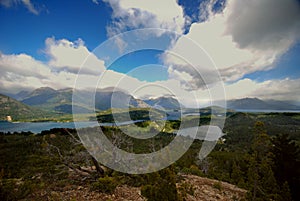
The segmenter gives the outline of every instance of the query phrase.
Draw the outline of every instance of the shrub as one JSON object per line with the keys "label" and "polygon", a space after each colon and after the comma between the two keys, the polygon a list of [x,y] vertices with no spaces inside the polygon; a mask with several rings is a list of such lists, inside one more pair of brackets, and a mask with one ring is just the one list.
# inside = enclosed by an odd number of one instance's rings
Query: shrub
{"label": "shrub", "polygon": [[220,181],[213,184],[214,189],[215,188],[221,191],[222,189],[222,185]]}
{"label": "shrub", "polygon": [[195,192],[195,190],[192,184],[190,184],[186,182],[182,183],[179,187],[180,197],[183,199],[187,197],[187,193],[188,194],[193,196]]}
{"label": "shrub", "polygon": [[16,179],[1,179],[0,184],[0,200],[4,200],[2,201],[9,200],[18,200],[26,198],[27,196],[33,192],[36,187],[36,183],[33,181],[23,181]]}
{"label": "shrub", "polygon": [[184,167],[181,171],[182,173],[187,174],[195,175],[200,176],[204,176],[203,172],[196,166],[195,165],[191,165],[190,168]]}
{"label": "shrub", "polygon": [[103,178],[99,178],[98,181],[93,184],[94,191],[95,190],[97,190],[104,193],[110,193],[114,192],[115,188],[116,190],[117,184],[117,183],[114,178],[110,177],[107,177],[107,176]]}
{"label": "shrub", "polygon": [[167,169],[162,170],[157,173],[151,174],[154,176],[148,180],[150,184],[142,186],[141,190],[141,194],[146,197],[149,201],[163,201],[161,200],[168,201],[175,201],[179,200],[179,198],[176,187],[175,175],[173,170],[171,168],[167,168]]}

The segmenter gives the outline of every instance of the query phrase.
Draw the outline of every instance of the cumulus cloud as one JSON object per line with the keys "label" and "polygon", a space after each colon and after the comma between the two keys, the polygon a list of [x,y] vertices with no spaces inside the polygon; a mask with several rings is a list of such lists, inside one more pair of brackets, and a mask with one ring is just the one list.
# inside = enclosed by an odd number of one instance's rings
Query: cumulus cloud
{"label": "cumulus cloud", "polygon": [[30,0],[1,0],[0,3],[0,5],[4,6],[8,8],[15,6],[19,4],[23,4],[30,12],[36,15],[38,15],[40,11],[37,9],[35,7]]}
{"label": "cumulus cloud", "polygon": [[[8,55],[2,54],[0,58],[0,88],[1,92],[14,93],[24,90],[30,90],[35,88],[48,86],[57,89],[69,87],[73,87],[77,79],[77,86],[81,89],[91,88],[94,89],[96,85],[99,88],[116,87],[127,91],[137,98],[152,97],[158,97],[165,95],[175,96],[183,105],[190,107],[206,106],[211,104],[212,99],[210,90],[215,89],[199,89],[191,91],[183,88],[180,80],[171,78],[164,81],[148,82],[139,80],[128,75],[110,70],[106,70],[101,76],[85,74],[81,74],[79,80],[76,74],[66,71],[54,72],[49,65],[39,61],[26,54],[12,55]],[[299,101],[300,87],[299,85],[300,79],[269,80],[262,82],[258,82],[248,79],[243,79],[236,82],[225,85],[227,99],[231,99],[247,97],[256,97],[266,99],[288,100]],[[185,78],[180,78],[188,83],[191,76],[187,74]],[[218,100],[218,97],[213,100]]]}
{"label": "cumulus cloud", "polygon": [[[232,0],[227,3],[222,13],[215,13],[211,12],[212,7],[209,3],[202,12],[208,16],[206,21],[197,22],[192,24],[187,36],[198,44],[209,54],[216,65],[225,81],[234,81],[240,79],[246,74],[258,71],[271,69],[279,58],[294,44],[299,40],[300,24],[300,9],[299,2],[292,0],[283,1],[279,0],[254,0],[246,1]],[[186,52],[193,53],[195,50],[179,39],[170,50],[182,54]],[[182,63],[177,63],[177,60],[169,56],[165,57],[165,63],[172,66],[173,70],[177,65],[179,69],[191,74],[195,80],[200,78],[190,73],[189,66],[186,66],[186,70],[181,67]]]}
{"label": "cumulus cloud", "polygon": [[166,0],[162,1],[158,0],[142,0],[144,1],[136,0],[102,0],[105,2],[109,3],[113,10],[113,16],[112,16],[114,20],[111,25],[107,27],[108,35],[111,36],[127,30],[131,28],[159,28],[172,30],[181,33],[183,32],[185,21],[183,10],[182,6],[179,6],[176,0]]}
{"label": "cumulus cloud", "polygon": [[50,62],[43,63],[26,54],[10,55],[2,54],[0,58],[0,91],[8,93],[16,93],[22,90],[30,90],[41,87],[51,87],[55,89],[59,89],[76,86],[77,89],[89,89],[87,88],[95,89],[95,87],[99,88],[116,87],[126,91],[139,98],[147,97],[159,97],[163,95],[171,95],[176,97],[182,104],[190,106],[197,106],[197,101],[203,101],[200,97],[195,98],[192,91],[188,91],[181,87],[181,84],[179,80],[173,79],[162,81],[151,82],[141,81],[128,75],[111,70],[106,70],[100,75],[82,74],[78,75],[69,71],[53,71],[49,63],[54,63],[50,58]]}
{"label": "cumulus cloud", "polygon": [[[300,92],[300,88],[299,83],[300,83],[300,79],[290,79],[288,78],[281,80],[276,79],[259,82],[246,78],[232,83],[228,83],[224,85],[225,93],[225,99],[227,100],[238,99],[247,97],[252,98],[258,98],[266,100],[272,100],[292,101],[298,103],[300,102],[300,98],[299,96]],[[216,95],[217,96],[212,97],[211,91],[216,89],[212,87],[209,89],[200,89],[192,91],[181,90],[179,93],[180,94],[179,99],[183,101],[186,106],[195,107],[199,106],[202,107],[211,105],[215,104],[219,104],[218,100],[222,100],[224,97]],[[166,82],[173,85],[168,85],[173,90],[177,91],[181,88],[178,80],[170,80]]]}
{"label": "cumulus cloud", "polygon": [[65,39],[60,40],[56,40],[53,38],[47,38],[45,52],[50,61],[46,62],[42,62],[24,53],[20,54],[12,55],[0,54],[0,86],[2,92],[17,92],[21,90],[49,86],[58,89],[68,87],[73,87],[82,63],[85,70],[80,71],[80,75],[84,78],[86,83],[81,87],[90,87],[89,83],[90,83],[94,80],[98,80],[101,73],[105,70],[104,61],[100,60],[85,47],[84,42],[80,39],[74,42],[69,41]]}
{"label": "cumulus cloud", "polygon": [[[79,40],[72,42],[66,39],[56,40],[53,38],[48,38],[46,41],[46,45],[45,52],[49,59],[47,62],[42,62],[26,54],[21,54],[11,55],[1,54],[0,59],[0,92],[16,93],[22,90],[30,90],[41,87],[46,87],[46,86],[58,89],[77,86],[78,89],[116,87],[127,91],[137,97],[143,97],[148,94],[152,97],[158,97],[169,92],[175,92],[185,97],[190,97],[188,92],[183,89],[181,89],[179,81],[175,80],[162,81],[150,84],[146,91],[145,89],[137,90],[140,87],[149,84],[145,81],[141,81],[128,75],[111,70],[105,70],[103,61],[98,59],[91,53],[86,48],[83,41]],[[84,65],[84,70],[77,74],[79,68],[83,61],[88,64],[99,64],[98,66],[92,65],[95,67],[100,67],[96,74],[91,73],[93,70],[91,65]],[[170,90],[169,91],[161,90],[165,88]]]}
{"label": "cumulus cloud", "polygon": [[269,80],[262,82],[258,82],[248,79],[243,79],[231,84],[228,84],[225,86],[227,99],[232,99],[248,97],[256,97],[264,99],[287,100],[300,101],[300,97],[299,96],[300,92],[300,88],[299,83],[300,83],[300,79],[291,79],[287,78],[282,80]]}
{"label": "cumulus cloud", "polygon": [[8,73],[19,74],[26,76],[31,76],[43,79],[44,77],[45,79],[50,71],[50,70],[46,65],[41,62],[37,61],[33,58],[30,56],[25,54],[13,55],[8,55],[2,54],[0,58],[0,69],[1,73],[0,76],[3,77],[7,75]]}
{"label": "cumulus cloud", "polygon": [[227,30],[228,34],[232,35],[233,40],[238,44],[240,48],[248,48],[262,50],[270,50],[274,49],[280,52],[286,50],[295,40],[299,38],[300,22],[300,6],[298,0],[287,0],[283,1],[279,0],[267,0],[261,1],[257,0],[247,1],[248,2],[234,1],[230,2],[227,21]]}
{"label": "cumulus cloud", "polygon": [[90,52],[84,44],[84,43],[80,38],[76,41],[72,42],[65,39],[57,40],[53,38],[46,38],[46,53],[50,58],[49,65],[59,71],[65,70],[74,73],[78,73],[82,65],[84,64],[84,70],[81,71],[81,74],[89,74],[94,75],[105,70],[104,61],[97,58],[94,54]]}
{"label": "cumulus cloud", "polygon": [[[82,40],[72,41],[65,39],[58,40],[49,37],[46,41],[45,55],[50,59],[46,62],[41,62],[26,54],[10,55],[0,55],[0,87],[2,91],[8,88],[12,93],[20,90],[48,86],[58,89],[68,87],[73,87],[81,66],[85,64],[83,69],[80,73],[80,83],[81,88],[95,87],[95,83],[98,83],[100,74],[102,75],[99,88],[114,86],[133,93],[137,97],[156,97],[167,94],[174,95],[186,106],[197,106],[197,103],[207,104],[211,101],[210,92],[206,89],[211,83],[211,90],[215,87],[213,82],[218,82],[211,58],[215,63],[224,80],[228,81],[225,86],[227,99],[249,97],[270,98],[282,100],[299,100],[300,89],[299,84],[300,79],[271,80],[262,82],[258,82],[248,79],[239,80],[246,74],[253,72],[272,68],[279,57],[283,54],[295,43],[299,40],[300,24],[300,8],[296,0],[252,0],[246,1],[230,0],[225,6],[224,11],[217,13],[212,12],[212,1],[201,5],[202,12],[201,21],[192,24],[187,34],[174,42],[169,50],[173,54],[165,53],[162,58],[168,67],[169,79],[165,81],[158,81],[150,83],[136,79],[127,75],[106,69],[104,61],[98,58],[89,51]],[[153,1],[149,0],[142,1],[134,0],[103,0],[111,5],[113,12],[113,23],[107,28],[109,36],[131,28],[140,28],[144,27],[163,28],[183,33],[184,26],[186,22],[182,7],[178,5],[176,0]],[[12,1],[4,0],[0,3],[8,8],[18,2],[29,5],[31,1]],[[115,39],[120,50],[127,48],[126,40]],[[202,47],[193,45],[193,40]]]}
{"label": "cumulus cloud", "polygon": [[76,74],[68,72],[53,72],[50,66],[42,62],[37,60],[30,56],[25,54],[12,55],[8,55],[2,54],[0,58],[0,88],[2,92],[8,92],[12,93],[17,92],[21,90],[25,90],[49,86],[57,89],[67,87],[73,87],[76,78]]}

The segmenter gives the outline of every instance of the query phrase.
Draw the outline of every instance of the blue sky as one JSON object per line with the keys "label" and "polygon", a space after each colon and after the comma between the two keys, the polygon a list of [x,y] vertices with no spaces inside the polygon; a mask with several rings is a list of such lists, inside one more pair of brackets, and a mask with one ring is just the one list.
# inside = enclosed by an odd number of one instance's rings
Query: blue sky
{"label": "blue sky", "polygon": [[111,8],[99,0],[99,5],[97,5],[91,1],[79,0],[71,3],[67,1],[31,1],[35,3],[40,10],[38,15],[33,14],[24,6],[20,3],[8,8],[4,6],[0,6],[0,22],[1,26],[0,39],[0,48],[2,52],[7,54],[18,53],[26,53],[38,58],[45,60],[44,56],[41,51],[45,46],[45,39],[53,36],[58,39],[65,38],[71,41],[81,38],[90,50],[92,50],[106,39],[106,25],[110,22]]}
{"label": "blue sky", "polygon": [[300,43],[297,43],[281,57],[278,60],[275,64],[273,69],[264,71],[260,71],[245,75],[244,78],[247,78],[255,80],[260,81],[260,82],[272,79],[280,79],[289,78],[296,79],[300,77]]}
{"label": "blue sky", "polygon": [[[163,1],[133,0],[114,1],[110,0],[88,0],[68,1],[52,0],[46,1],[2,0],[0,4],[0,49],[1,55],[0,59],[1,79],[0,93],[16,92],[22,90],[31,90],[37,87],[48,86],[55,88],[71,87],[81,64],[90,53],[102,43],[111,37],[126,31],[134,30],[138,28],[159,28],[177,32],[179,37],[169,36],[167,50],[179,53],[188,52],[196,52],[182,42],[181,37],[187,37],[200,45],[209,55],[216,65],[224,82],[227,98],[258,97],[268,99],[275,99],[299,101],[300,88],[296,86],[300,79],[300,56],[300,5],[298,0],[267,0],[263,2],[256,0],[252,0],[247,3],[234,0],[227,2],[223,0],[214,1],[204,0],[167,0]],[[127,76],[132,85],[140,85],[149,83],[162,84],[179,88],[171,90],[186,96],[190,90],[202,97],[207,97],[206,93],[202,92],[201,80],[187,64],[183,64],[160,50],[145,50],[123,55],[108,68],[109,55],[105,58],[93,58],[93,62],[98,65],[99,69],[112,71],[112,77]],[[86,69],[86,76],[95,76],[92,69]],[[127,41],[119,41],[117,45],[121,46],[128,47]],[[158,90],[149,95],[156,96],[163,95]],[[182,85],[184,79],[190,86]],[[147,96],[146,92],[136,96]]]}

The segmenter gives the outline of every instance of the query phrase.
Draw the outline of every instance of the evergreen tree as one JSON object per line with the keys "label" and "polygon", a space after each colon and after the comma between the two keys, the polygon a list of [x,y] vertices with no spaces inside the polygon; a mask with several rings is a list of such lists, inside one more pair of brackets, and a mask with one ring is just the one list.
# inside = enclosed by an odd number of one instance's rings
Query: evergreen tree
{"label": "evergreen tree", "polygon": [[287,134],[282,134],[284,135],[279,135],[275,137],[272,141],[273,145],[272,149],[273,157],[274,164],[273,169],[276,179],[282,190],[287,188],[290,189],[293,200],[300,200],[299,185],[300,187],[300,172],[299,147],[291,140]]}
{"label": "evergreen tree", "polygon": [[149,201],[162,201],[160,200],[169,201],[175,201],[179,200],[179,199],[176,187],[176,180],[174,170],[171,168],[167,168],[158,172],[152,173],[148,175],[148,184],[143,186],[142,187],[141,191],[142,195],[146,197]]}
{"label": "evergreen tree", "polygon": [[245,187],[245,185],[243,173],[241,170],[240,166],[234,161],[233,166],[232,164],[232,169],[231,178],[233,183],[240,187]]}
{"label": "evergreen tree", "polygon": [[280,201],[291,201],[293,200],[292,197],[289,186],[288,182],[284,182],[284,184],[282,186],[280,196]]}
{"label": "evergreen tree", "polygon": [[269,136],[268,136],[263,123],[261,122],[256,122],[254,132],[255,130],[253,143],[251,147],[251,153],[249,159],[248,179],[249,187],[249,198],[254,201],[255,200],[276,200],[278,196],[278,187],[272,169],[272,162],[271,157],[272,153],[270,152],[271,146],[271,141]]}

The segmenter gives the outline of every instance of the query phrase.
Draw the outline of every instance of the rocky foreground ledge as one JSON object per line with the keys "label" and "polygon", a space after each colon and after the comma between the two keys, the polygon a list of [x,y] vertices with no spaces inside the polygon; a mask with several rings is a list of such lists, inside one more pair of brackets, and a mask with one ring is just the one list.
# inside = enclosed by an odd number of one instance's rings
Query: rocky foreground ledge
{"label": "rocky foreground ledge", "polygon": [[[182,180],[177,184],[178,192],[184,194],[183,196],[186,201],[232,201],[245,200],[246,194],[246,190],[239,188],[234,185],[216,180],[201,177],[192,175],[182,175]],[[107,194],[89,190],[88,187],[74,185],[70,185],[62,188],[46,189],[36,192],[26,199],[41,200],[58,200],[63,201],[67,200],[94,201],[108,201],[106,200],[115,201],[146,201],[147,199],[141,195],[141,189],[137,187],[130,187],[126,185],[120,186],[116,188],[112,194]]]}

